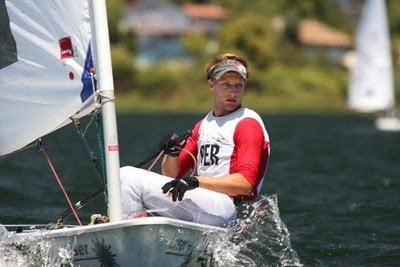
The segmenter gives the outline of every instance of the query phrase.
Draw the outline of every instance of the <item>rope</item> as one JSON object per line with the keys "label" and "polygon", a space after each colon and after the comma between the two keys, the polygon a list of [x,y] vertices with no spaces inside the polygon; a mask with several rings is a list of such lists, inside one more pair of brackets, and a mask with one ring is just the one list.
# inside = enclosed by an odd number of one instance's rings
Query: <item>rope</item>
{"label": "rope", "polygon": [[[92,194],[77,202],[73,205],[75,210],[78,210],[84,207],[103,193],[104,193],[104,188],[101,188]],[[58,221],[60,220],[62,221],[68,216],[71,214],[71,209],[67,209],[60,215]]]}
{"label": "rope", "polygon": [[175,148],[176,148],[189,154],[191,157],[193,161],[194,165],[193,169],[190,175],[190,176],[194,176],[195,173],[197,168],[197,161],[194,155],[188,150],[184,148],[181,148],[176,146]]}
{"label": "rope", "polygon": [[[102,175],[99,176],[101,176],[103,180],[103,184],[105,185],[107,184],[106,177],[105,154],[104,147],[104,137],[102,119],[100,111],[99,111],[102,105],[101,101],[104,97],[105,99],[109,98],[101,94],[100,90],[97,90],[95,83],[95,77],[96,71],[95,67],[90,69],[90,73],[93,95],[94,99],[95,111],[95,116],[96,118],[95,123],[97,134],[97,140],[99,149],[100,157],[100,162],[102,170]],[[105,195],[105,199],[106,205],[108,201],[107,197],[107,193],[108,192],[104,191]],[[97,171],[99,172],[98,168]]]}
{"label": "rope", "polygon": [[48,155],[46,150],[45,149],[43,144],[42,144],[40,138],[39,141],[40,150],[43,154],[58,184],[61,189],[68,204],[73,213],[75,218],[80,226],[82,225],[82,223],[78,215],[64,186],[59,176],[56,171],[54,166]]}
{"label": "rope", "polygon": [[[103,184],[107,184],[106,175],[105,155],[103,127],[101,114],[99,112],[96,116],[95,124],[96,126],[97,135],[97,139],[100,156],[100,163],[102,168],[102,172]],[[106,202],[107,204],[107,196],[105,191],[105,196]]]}
{"label": "rope", "polygon": [[152,171],[151,170],[158,161],[160,158],[164,153],[163,149],[158,155],[153,161],[153,162],[149,168],[148,167],[148,171]]}
{"label": "rope", "polygon": [[86,138],[86,133],[89,127],[93,121],[95,116],[94,114],[86,127],[84,131],[83,132],[81,128],[81,124],[80,120],[76,119],[72,119],[73,122],[77,131],[83,142],[86,150],[88,154],[95,169],[95,171],[98,177],[102,180],[102,177],[99,168],[98,163],[98,159],[95,155],[95,154],[91,148]]}
{"label": "rope", "polygon": [[[82,200],[75,203],[74,206],[75,209],[78,210],[84,207],[103,193],[107,192],[106,191],[104,187],[100,188],[100,189],[86,197]],[[136,165],[135,167],[140,168],[144,166],[150,162],[154,160],[155,157],[159,158],[161,154],[162,156],[163,151],[156,151],[158,152],[152,154],[146,159],[142,162]],[[67,209],[59,216],[59,220],[63,220],[63,219],[71,214],[71,209]]]}
{"label": "rope", "polygon": [[98,90],[97,93],[100,97],[101,95],[101,99],[105,99],[106,100],[102,102],[102,104],[112,101],[116,100],[115,99],[115,95],[114,97],[110,97],[106,95],[101,92],[103,90]]}

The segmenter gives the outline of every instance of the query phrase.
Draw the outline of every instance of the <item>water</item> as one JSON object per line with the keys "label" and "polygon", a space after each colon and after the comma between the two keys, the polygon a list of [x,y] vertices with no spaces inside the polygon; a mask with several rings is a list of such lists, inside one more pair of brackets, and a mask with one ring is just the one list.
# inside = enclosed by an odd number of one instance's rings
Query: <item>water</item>
{"label": "water", "polygon": [[[272,154],[262,194],[264,198],[256,203],[257,212],[250,214],[250,221],[243,220],[230,231],[231,249],[239,250],[238,256],[232,262],[238,265],[290,265],[297,255],[304,266],[323,266],[342,265],[363,266],[400,265],[400,166],[399,162],[400,144],[400,133],[384,133],[375,129],[370,119],[353,116],[291,116],[265,115],[263,117],[270,134],[272,145]],[[13,223],[47,223],[55,220],[66,208],[65,201],[40,153],[30,150],[0,161],[0,222],[4,224]],[[159,140],[166,134],[172,132],[183,133],[199,119],[200,115],[122,115],[118,117],[121,154],[121,165],[136,165],[157,149]],[[44,138],[45,145],[74,201],[78,200],[101,187],[101,182],[92,170],[85,149],[72,126]],[[102,196],[79,213],[86,223],[91,213],[105,213]],[[276,193],[279,209],[275,213],[271,205]],[[96,138],[88,138],[93,145]],[[74,222],[72,216],[67,222]]]}

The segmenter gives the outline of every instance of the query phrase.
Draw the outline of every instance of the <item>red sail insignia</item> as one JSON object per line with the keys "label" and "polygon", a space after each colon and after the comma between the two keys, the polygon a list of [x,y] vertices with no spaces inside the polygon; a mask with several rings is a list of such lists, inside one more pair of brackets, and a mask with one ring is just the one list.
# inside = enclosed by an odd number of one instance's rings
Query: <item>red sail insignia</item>
{"label": "red sail insignia", "polygon": [[68,37],[66,37],[59,39],[60,52],[61,58],[62,59],[72,58],[74,55],[74,53],[71,39],[68,35]]}

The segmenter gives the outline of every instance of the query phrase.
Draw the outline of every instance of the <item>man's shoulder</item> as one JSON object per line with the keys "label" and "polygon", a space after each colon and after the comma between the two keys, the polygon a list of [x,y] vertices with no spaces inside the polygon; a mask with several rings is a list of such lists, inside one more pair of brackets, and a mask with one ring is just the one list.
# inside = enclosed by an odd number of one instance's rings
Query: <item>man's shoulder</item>
{"label": "man's shoulder", "polygon": [[244,117],[249,117],[260,118],[261,120],[261,117],[257,112],[252,109],[248,108],[244,108]]}
{"label": "man's shoulder", "polygon": [[247,108],[245,108],[243,114],[241,121],[249,119],[252,119],[256,121],[264,127],[264,122],[262,117],[255,111],[251,109]]}
{"label": "man's shoulder", "polygon": [[250,135],[256,132],[262,131],[264,134],[266,140],[269,140],[268,133],[265,126],[264,122],[262,118],[258,113],[251,109],[247,108],[245,108],[243,116],[239,123],[237,124],[236,131],[244,132],[246,134],[250,134]]}
{"label": "man's shoulder", "polygon": [[192,134],[193,134],[197,135],[204,119],[204,118],[196,122],[192,129]]}
{"label": "man's shoulder", "polygon": [[244,117],[237,123],[236,130],[246,131],[252,129],[262,129],[262,125],[259,120],[253,117]]}

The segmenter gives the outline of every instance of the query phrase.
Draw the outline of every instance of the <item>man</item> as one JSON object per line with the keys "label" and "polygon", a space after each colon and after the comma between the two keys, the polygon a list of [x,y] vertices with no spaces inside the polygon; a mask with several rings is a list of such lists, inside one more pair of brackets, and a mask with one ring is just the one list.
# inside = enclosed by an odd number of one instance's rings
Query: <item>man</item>
{"label": "man", "polygon": [[[194,222],[219,226],[228,226],[236,217],[236,208],[235,204],[244,199],[254,199],[260,191],[269,156],[269,137],[261,118],[257,113],[241,106],[248,74],[247,63],[243,58],[234,54],[223,54],[213,59],[207,64],[206,71],[209,89],[213,95],[213,109],[200,121],[195,125],[190,136],[182,149],[179,148],[180,144],[174,142],[176,136],[169,136],[160,144],[166,153],[162,166],[162,175],[155,174],[131,167],[121,168],[121,182],[123,201],[123,214],[128,215],[143,208],[165,208],[160,214],[166,216]],[[187,170],[194,168],[198,171],[196,176],[187,176]],[[177,178],[172,180],[168,177]]]}

